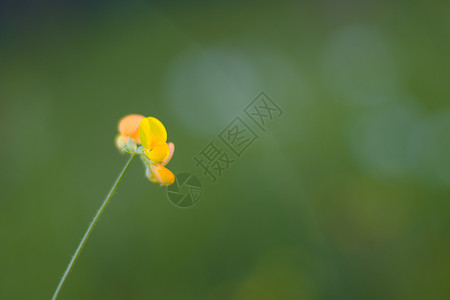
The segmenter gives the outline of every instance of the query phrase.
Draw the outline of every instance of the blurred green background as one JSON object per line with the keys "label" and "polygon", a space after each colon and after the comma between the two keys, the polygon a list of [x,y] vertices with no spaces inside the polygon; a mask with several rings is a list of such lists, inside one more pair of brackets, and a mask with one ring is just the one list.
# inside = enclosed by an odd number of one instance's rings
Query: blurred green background
{"label": "blurred green background", "polygon": [[[177,146],[170,168],[174,173],[189,172],[199,175],[205,190],[199,203],[190,209],[178,209],[167,200],[165,188],[149,183],[139,162],[135,161],[87,243],[60,296],[65,299],[450,299],[450,168],[449,1],[265,1],[191,2],[109,1],[46,1],[3,1],[0,7],[0,124],[1,139],[0,256],[0,299],[50,299],[64,270],[89,223],[127,159],[113,145],[118,120],[128,112],[158,117],[166,126],[170,140]],[[268,128],[220,180],[212,184],[191,159],[263,90],[284,109],[284,116],[269,123]]]}

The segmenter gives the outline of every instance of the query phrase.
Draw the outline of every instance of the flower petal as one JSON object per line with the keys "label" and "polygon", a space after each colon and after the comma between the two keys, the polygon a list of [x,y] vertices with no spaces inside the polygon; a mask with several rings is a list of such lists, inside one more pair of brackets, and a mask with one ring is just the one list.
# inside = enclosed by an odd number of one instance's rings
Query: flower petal
{"label": "flower petal", "polygon": [[146,175],[147,177],[151,182],[161,184],[158,180],[155,175],[156,174],[152,172],[149,164],[147,164],[146,167]]}
{"label": "flower petal", "polygon": [[146,149],[152,149],[155,145],[160,144],[166,143],[167,139],[167,132],[163,124],[157,119],[153,117],[147,117],[149,118],[142,119],[140,123],[139,130],[139,137],[142,144]]}
{"label": "flower petal", "polygon": [[144,116],[136,114],[131,114],[124,117],[119,121],[118,128],[120,134],[127,137],[131,137],[131,138],[136,140],[138,139],[139,131],[139,127],[141,120],[145,118]]}
{"label": "flower petal", "polygon": [[149,149],[144,149],[144,152],[149,159],[153,162],[156,163],[160,163],[164,161],[169,156],[170,152],[169,147],[167,143],[161,143],[163,144],[158,144],[153,146],[153,148]]}
{"label": "flower petal", "polygon": [[[164,186],[172,184],[175,180],[175,176],[174,175],[171,171],[164,167],[160,165],[155,165],[151,164],[150,166],[151,170],[152,173],[159,183]],[[151,180],[153,179],[148,178]]]}
{"label": "flower petal", "polygon": [[168,143],[169,149],[169,156],[160,164],[163,166],[164,166],[169,163],[174,153],[175,147],[173,143],[171,142],[172,143]]}

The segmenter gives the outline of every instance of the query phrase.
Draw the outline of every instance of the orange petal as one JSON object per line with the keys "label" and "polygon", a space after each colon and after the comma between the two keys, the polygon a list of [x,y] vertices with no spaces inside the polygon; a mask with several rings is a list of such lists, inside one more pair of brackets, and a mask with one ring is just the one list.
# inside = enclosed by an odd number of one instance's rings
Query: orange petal
{"label": "orange petal", "polygon": [[139,127],[141,120],[145,118],[144,116],[136,114],[131,114],[122,118],[119,122],[118,129],[121,135],[125,136],[130,137],[135,140],[138,140],[139,134]]}
{"label": "orange petal", "polygon": [[175,181],[175,177],[173,173],[171,171],[164,167],[160,165],[152,165],[151,163],[150,167],[155,179],[162,185],[166,186],[171,184]]}
{"label": "orange petal", "polygon": [[161,184],[158,180],[155,175],[156,174],[152,172],[150,167],[148,166],[150,165],[147,165],[146,170],[146,175],[147,177],[151,182]]}

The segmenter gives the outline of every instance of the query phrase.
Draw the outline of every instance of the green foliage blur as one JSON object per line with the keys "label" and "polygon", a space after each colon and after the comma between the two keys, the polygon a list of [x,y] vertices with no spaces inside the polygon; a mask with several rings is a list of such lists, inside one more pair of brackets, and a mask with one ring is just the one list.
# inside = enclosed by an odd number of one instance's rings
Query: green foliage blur
{"label": "green foliage blur", "polygon": [[[182,210],[169,203],[165,189],[149,182],[139,161],[133,163],[91,236],[60,295],[60,299],[450,299],[450,168],[449,1],[440,1],[234,1],[222,2],[80,1],[47,1],[4,1],[0,6],[0,299],[50,299],[82,235],[127,159],[113,146],[119,118],[133,112],[159,118],[167,128],[169,141],[175,142],[176,152],[168,168],[175,173],[191,172],[202,181],[203,193],[198,205]],[[214,184],[192,158],[222,131],[263,90],[285,111],[281,118],[268,122],[266,131],[255,129],[259,137]]]}

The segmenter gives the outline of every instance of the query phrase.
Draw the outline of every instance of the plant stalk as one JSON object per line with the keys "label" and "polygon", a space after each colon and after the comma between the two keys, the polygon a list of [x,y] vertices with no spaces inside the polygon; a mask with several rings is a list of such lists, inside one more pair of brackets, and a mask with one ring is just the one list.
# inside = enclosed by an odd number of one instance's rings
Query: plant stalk
{"label": "plant stalk", "polygon": [[132,154],[121,172],[115,182],[108,194],[106,198],[103,202],[89,226],[81,241],[76,250],[74,255],[71,260],[64,273],[52,298],[52,300],[56,300],[60,292],[62,287],[80,254],[88,238],[103,212],[110,201],[119,184],[127,171],[131,163],[136,156],[136,154]]}

